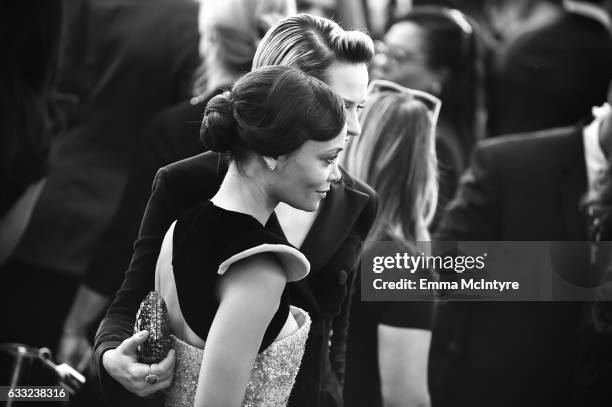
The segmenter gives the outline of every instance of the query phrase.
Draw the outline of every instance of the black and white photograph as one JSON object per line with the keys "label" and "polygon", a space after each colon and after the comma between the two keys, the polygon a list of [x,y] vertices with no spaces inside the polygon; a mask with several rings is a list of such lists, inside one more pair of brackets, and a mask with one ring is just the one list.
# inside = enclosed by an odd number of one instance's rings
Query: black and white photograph
{"label": "black and white photograph", "polygon": [[0,406],[118,407],[612,407],[612,0],[0,0]]}

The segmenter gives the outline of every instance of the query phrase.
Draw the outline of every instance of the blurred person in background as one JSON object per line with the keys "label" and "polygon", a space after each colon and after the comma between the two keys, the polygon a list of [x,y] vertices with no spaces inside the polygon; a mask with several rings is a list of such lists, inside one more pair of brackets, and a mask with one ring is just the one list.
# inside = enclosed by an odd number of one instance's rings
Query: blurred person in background
{"label": "blurred person in background", "polygon": [[332,18],[337,12],[338,4],[338,0],[297,0],[297,8],[298,12],[305,13],[325,18]]}
{"label": "blurred person in background", "polygon": [[[340,168],[342,179],[332,185],[318,211],[314,213],[298,211],[284,204],[278,206],[267,225],[304,253],[311,265],[311,272],[307,278],[289,286],[291,304],[307,311],[311,316],[312,324],[303,359],[289,402],[291,406],[342,406],[342,391],[344,379],[345,347],[351,289],[358,265],[361,244],[368,232],[376,211],[376,197],[372,189]],[[227,169],[227,161],[217,153],[207,152],[160,168],[155,178],[130,265],[122,285],[101,324],[96,335],[95,359],[104,392],[111,405],[131,405],[148,400],[140,398],[154,393],[162,388],[161,383],[152,386],[145,381],[150,366],[135,362],[136,348],[147,338],[132,334],[138,306],[147,293],[154,288],[154,270],[164,235],[169,226],[180,214],[214,195]],[[362,132],[356,115],[366,97],[368,78],[367,66],[374,54],[374,47],[370,38],[362,32],[344,30],[332,21],[304,13],[281,20],[269,30],[259,44],[253,62],[253,68],[272,65],[286,65],[295,67],[324,81],[343,98],[347,113],[347,137],[356,137]],[[173,374],[173,357],[170,353],[161,364],[151,367],[153,373],[163,378]],[[338,151],[330,151],[320,156],[320,165],[337,165]]]}
{"label": "blurred person in background", "polygon": [[612,42],[609,0],[573,1],[565,0],[563,4],[563,10],[549,22],[515,37],[497,56],[492,66],[489,106],[489,134],[493,136],[511,133],[534,131],[556,127],[571,125],[589,114],[591,107],[600,105],[605,101],[608,82],[612,79]]}
{"label": "blurred person in background", "polygon": [[298,12],[305,13],[334,20],[345,29],[366,31],[368,26],[367,21],[367,12],[362,0],[297,0],[297,6]]}
{"label": "blurred person in background", "polygon": [[[146,2],[135,0],[79,0],[64,2],[64,26],[62,31],[57,88],[65,96],[57,107],[65,121],[64,129],[53,139],[50,150],[48,177],[23,238],[11,258],[1,269],[0,296],[0,319],[10,328],[0,330],[0,341],[20,342],[30,346],[51,348],[61,361],[67,361],[75,368],[86,371],[92,360],[91,332],[87,332],[80,320],[88,319],[100,298],[93,292],[78,287],[101,235],[117,204],[126,181],[131,158],[135,152],[138,136],[148,121],[163,108],[189,96],[194,72],[199,62],[197,51],[197,4],[187,0],[157,0]],[[23,73],[34,67],[21,67]]]}
{"label": "blurred person in background", "polygon": [[391,24],[395,19],[408,13],[413,8],[413,0],[362,0],[367,10],[367,16],[368,26],[372,36],[377,39],[382,39]]}
{"label": "blurred person in background", "polygon": [[433,5],[442,6],[459,10],[469,16],[476,21],[479,27],[479,34],[488,47],[493,47],[492,51],[497,51],[496,47],[502,46],[516,36],[532,29],[537,28],[553,20],[562,12],[562,0],[414,0],[414,7]]}
{"label": "blurred person in background", "polygon": [[199,52],[203,62],[200,68],[194,87],[195,96],[191,101],[191,105],[202,111],[206,105],[205,101],[210,97],[210,92],[222,87],[229,89],[239,76],[250,71],[254,54],[259,43],[269,28],[282,18],[296,13],[295,0],[258,0],[254,1],[238,0],[232,0],[221,3],[211,0],[200,0],[200,8],[198,22],[200,35]]}
{"label": "blurred person in background", "polygon": [[[570,242],[589,241],[586,217],[580,206],[584,196],[591,196],[600,172],[605,172],[610,153],[612,133],[601,115],[595,115],[595,119],[589,122],[582,121],[571,126],[505,136],[481,141],[474,150],[471,166],[462,178],[456,199],[450,204],[436,237],[442,241],[535,241]],[[459,405],[532,406],[571,406],[576,376],[576,362],[580,360],[578,334],[586,303],[577,301],[533,302],[450,302],[439,306],[431,347],[431,392],[434,405],[442,407]],[[579,264],[571,269],[581,278],[587,277],[588,255],[580,259],[581,252],[575,251],[562,264]],[[583,385],[591,377],[582,377]],[[599,356],[609,355],[609,349]],[[609,391],[608,385],[601,391]]]}
{"label": "blurred person in background", "polygon": [[[348,146],[344,160],[345,168],[376,189],[379,199],[378,212],[367,240],[373,244],[383,241],[395,242],[408,253],[420,253],[416,243],[430,241],[428,228],[435,214],[438,190],[434,132],[436,117],[435,111],[439,101],[426,94],[415,94],[399,87],[374,88],[360,117],[362,135]],[[434,314],[434,301],[384,302],[362,302],[360,280],[354,288],[347,346],[347,368],[345,390],[345,402],[347,406],[416,406],[423,407],[431,405],[428,386],[428,358]]]}
{"label": "blurred person in background", "polygon": [[390,80],[406,87],[424,91],[441,98],[443,105],[436,133],[436,147],[439,165],[440,179],[440,198],[439,205],[441,210],[454,195],[459,178],[466,166],[474,143],[482,136],[483,59],[476,29],[468,17],[459,11],[435,6],[417,7],[396,21],[385,34],[384,41],[378,43],[377,55],[372,64],[371,74],[373,78]]}
{"label": "blurred person in background", "polygon": [[[144,130],[139,145],[140,151],[134,156],[130,176],[116,212],[94,251],[80,290],[83,295],[73,305],[67,323],[79,332],[86,332],[97,322],[120,285],[132,253],[132,244],[137,237],[140,224],[157,170],[165,165],[202,153],[204,149],[199,139],[199,132],[204,109],[211,98],[232,86],[240,75],[249,71],[257,45],[270,26],[283,16],[295,13],[294,0],[226,0],[222,2],[206,0],[200,3],[198,22],[200,36],[199,51],[202,58],[202,64],[195,82],[197,96],[190,99],[185,94],[182,102],[164,110],[157,114]],[[78,359],[86,348],[71,347],[69,342],[65,342],[65,358]],[[81,312],[84,307],[90,311],[86,315]]]}
{"label": "blurred person in background", "polygon": [[16,247],[28,223],[33,209],[43,187],[48,169],[48,155],[54,125],[58,119],[52,106],[52,95],[59,54],[60,38],[62,23],[62,3],[58,0],[37,0],[29,2],[0,2],[0,45],[3,55],[0,65],[0,167],[0,268]]}
{"label": "blurred person in background", "polygon": [[608,91],[608,101],[604,106],[595,110],[595,121],[600,130],[599,134],[603,155],[599,158],[607,157],[605,168],[600,166],[598,174],[593,180],[593,187],[587,193],[584,206],[589,228],[589,238],[596,242],[607,242],[608,245],[599,246],[598,251],[607,249],[607,253],[597,253],[602,257],[607,254],[607,267],[601,279],[601,285],[597,288],[595,301],[587,306],[587,310],[578,337],[579,350],[575,375],[575,383],[574,406],[612,406],[612,391],[609,385],[612,379],[612,270],[610,244],[612,240],[612,107],[612,85]]}
{"label": "blurred person in background", "polygon": [[[486,19],[486,24],[492,32],[498,45],[502,47],[511,42],[517,37],[525,33],[541,27],[559,18],[563,11],[561,0],[496,0],[492,1],[483,1],[482,7],[482,11]],[[494,49],[494,51],[499,51],[499,49]]]}

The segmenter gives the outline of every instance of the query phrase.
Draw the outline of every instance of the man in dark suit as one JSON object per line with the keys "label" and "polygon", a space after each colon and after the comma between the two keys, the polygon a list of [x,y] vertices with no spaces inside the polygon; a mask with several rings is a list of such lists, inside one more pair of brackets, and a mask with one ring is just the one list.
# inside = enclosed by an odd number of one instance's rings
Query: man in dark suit
{"label": "man in dark suit", "polygon": [[[612,134],[609,130],[610,112],[608,107],[591,124],[504,137],[482,142],[475,150],[471,167],[465,174],[457,197],[449,207],[439,232],[439,240],[512,241],[581,241],[587,239],[585,215],[580,210],[580,202],[606,161],[604,152],[608,153]],[[584,304],[579,302],[531,303],[468,303],[448,302],[441,307],[432,345],[433,382],[432,395],[435,405],[506,406],[570,406],[573,370],[576,354],[576,335]]]}
{"label": "man in dark suit", "polygon": [[489,109],[490,134],[495,135],[533,131],[574,124],[588,113],[591,106],[597,106],[605,101],[607,84],[612,78],[612,39],[610,29],[609,0],[593,0],[589,1],[564,1],[564,13],[550,23],[521,35],[514,40],[497,56],[492,76],[491,101]]}

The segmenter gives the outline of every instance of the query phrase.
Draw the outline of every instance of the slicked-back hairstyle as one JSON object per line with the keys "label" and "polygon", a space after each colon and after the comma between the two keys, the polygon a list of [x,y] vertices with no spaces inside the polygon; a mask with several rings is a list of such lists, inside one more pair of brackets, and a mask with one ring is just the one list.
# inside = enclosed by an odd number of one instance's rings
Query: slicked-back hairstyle
{"label": "slicked-back hairstyle", "polygon": [[258,46],[253,62],[253,69],[265,66],[276,65],[282,65],[295,67],[310,75],[324,81],[328,79],[327,74],[331,67],[339,63],[358,64],[369,64],[374,55],[374,46],[370,37],[361,31],[347,31],[331,20],[307,14],[299,14],[281,20],[268,31]]}
{"label": "slicked-back hairstyle", "polygon": [[367,106],[361,113],[362,134],[348,144],[343,163],[348,172],[368,183],[378,193],[379,203],[377,215],[367,240],[376,241],[392,239],[409,249],[414,249],[415,242],[429,240],[428,228],[436,211],[438,194],[437,173],[437,164],[432,117],[425,105],[409,94],[397,92],[380,92],[369,97]]}

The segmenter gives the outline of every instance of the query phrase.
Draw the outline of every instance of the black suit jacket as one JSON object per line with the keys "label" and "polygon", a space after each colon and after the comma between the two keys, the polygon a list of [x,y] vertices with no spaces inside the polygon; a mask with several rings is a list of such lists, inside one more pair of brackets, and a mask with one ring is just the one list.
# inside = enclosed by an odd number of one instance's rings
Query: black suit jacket
{"label": "black suit jacket", "polygon": [[151,185],[159,168],[180,160],[197,155],[205,151],[199,139],[199,132],[204,111],[209,100],[221,92],[222,87],[209,92],[202,97],[200,102],[195,104],[185,101],[162,111],[148,124],[141,137],[141,151],[133,159],[133,167],[118,208],[95,250],[85,274],[84,282],[90,288],[112,299],[124,280],[125,267],[130,263],[133,252],[133,242],[137,239],[140,225],[151,191]]}
{"label": "black suit jacket", "polygon": [[[344,358],[350,296],[348,294],[356,273],[361,245],[374,219],[376,208],[376,198],[371,188],[342,171],[342,181],[331,186],[331,191],[323,202],[322,207],[301,249],[311,263],[311,271],[308,277],[290,285],[290,302],[308,311],[313,321],[303,360],[290,400],[291,406],[342,406],[341,382],[344,374]],[[116,347],[132,333],[136,311],[145,294],[154,288],[154,269],[164,235],[171,223],[179,214],[216,193],[226,169],[219,155],[209,152],[170,165],[159,170],[154,182],[153,189],[134,248],[134,255],[125,279],[96,335],[95,356],[105,397],[114,405],[122,404],[131,405],[142,401],[127,392],[107,374],[101,364],[101,357],[106,350]],[[272,220],[280,232],[280,226],[273,216]]]}
{"label": "black suit jacket", "polygon": [[[575,351],[575,338],[583,307],[583,303],[518,303],[458,303],[449,302],[440,307],[437,324],[432,342],[432,397],[435,405],[506,406],[569,406]],[[475,150],[471,166],[464,176],[458,194],[441,223],[440,240],[540,241],[571,241],[586,240],[586,223],[578,205],[587,185],[581,126],[485,140]]]}
{"label": "black suit jacket", "polygon": [[591,107],[601,105],[606,99],[607,88],[612,76],[612,40],[610,32],[599,21],[572,13],[566,12],[558,19],[542,27],[523,34],[516,39],[498,56],[492,76],[491,102],[489,109],[490,134],[495,135],[533,131],[574,124],[590,112]]}

